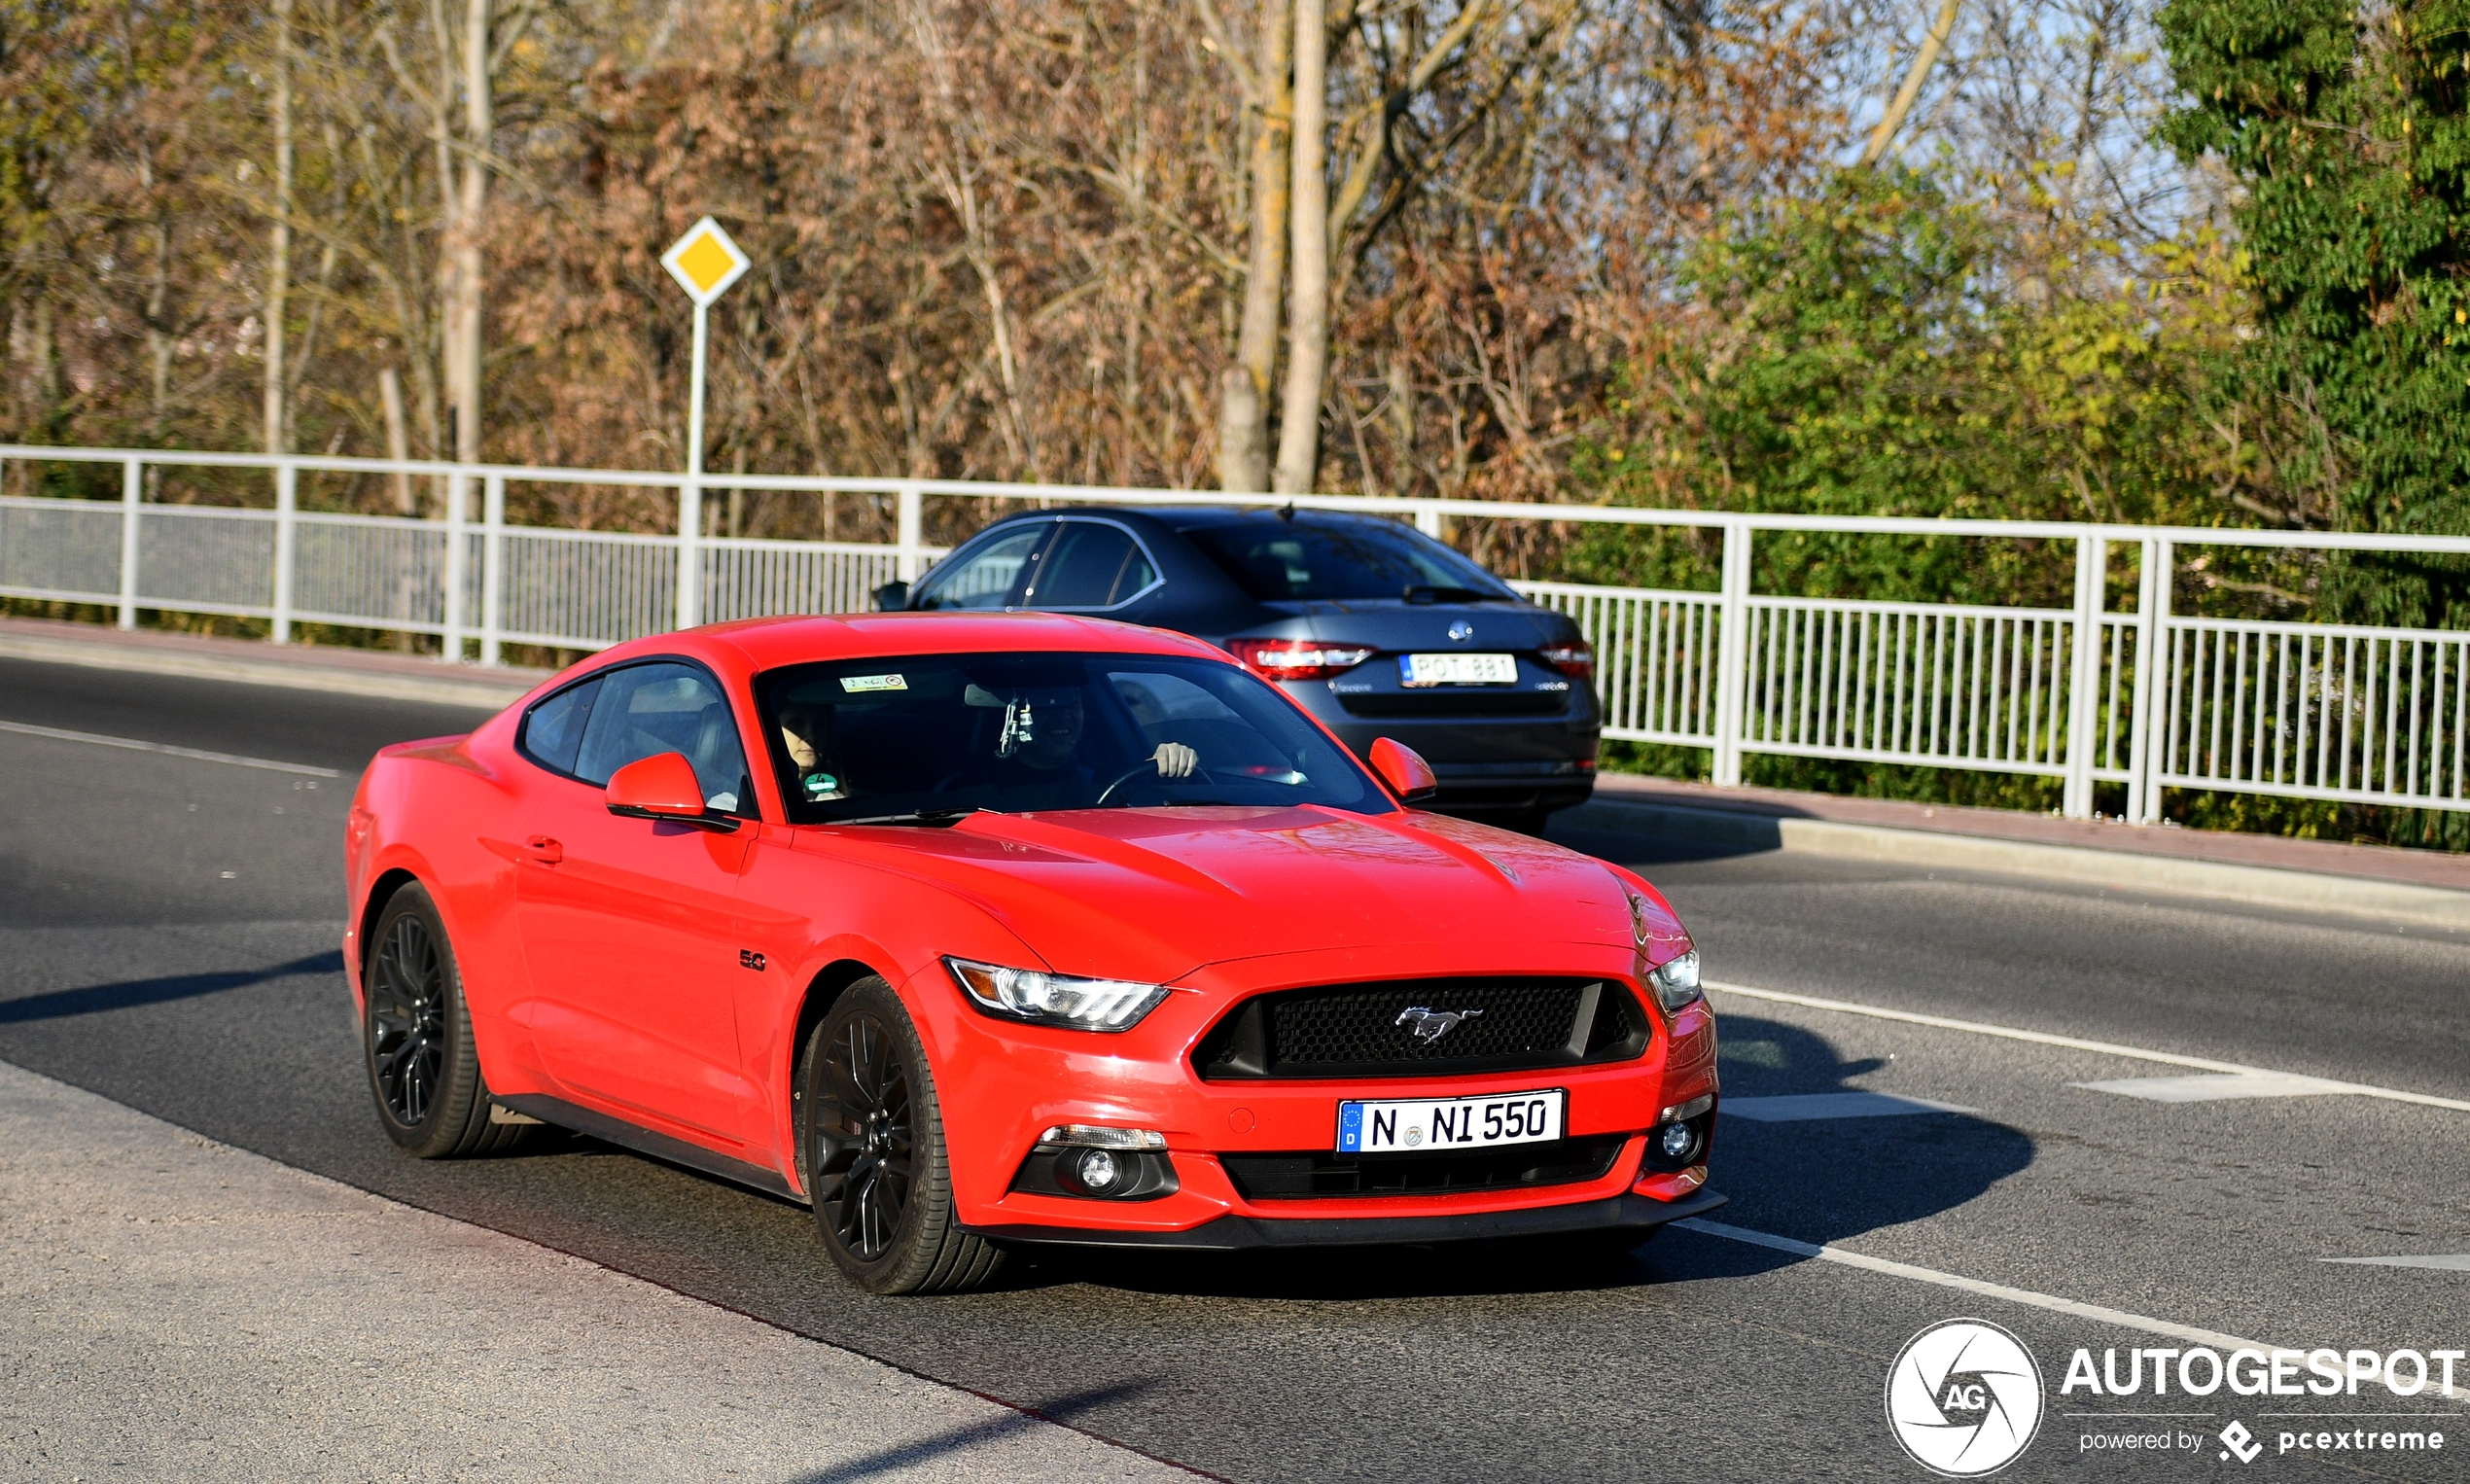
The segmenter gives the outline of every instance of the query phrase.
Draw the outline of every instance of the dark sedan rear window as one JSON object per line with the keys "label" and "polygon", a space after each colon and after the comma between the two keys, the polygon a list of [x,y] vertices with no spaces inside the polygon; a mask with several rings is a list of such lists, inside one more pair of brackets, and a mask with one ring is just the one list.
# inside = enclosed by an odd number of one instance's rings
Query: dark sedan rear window
{"label": "dark sedan rear window", "polygon": [[1405,597],[1413,589],[1429,589],[1441,597],[1515,597],[1501,583],[1448,548],[1407,527],[1385,521],[1323,523],[1265,516],[1260,519],[1188,529],[1182,533],[1253,598],[1264,601],[1348,600]]}

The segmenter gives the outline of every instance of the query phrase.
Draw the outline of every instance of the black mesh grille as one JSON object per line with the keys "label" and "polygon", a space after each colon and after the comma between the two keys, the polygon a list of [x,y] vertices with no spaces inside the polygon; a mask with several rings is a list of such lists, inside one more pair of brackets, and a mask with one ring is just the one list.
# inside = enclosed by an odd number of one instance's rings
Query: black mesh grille
{"label": "black mesh grille", "polygon": [[1442,1154],[1358,1156],[1316,1151],[1220,1154],[1220,1161],[1239,1190],[1250,1200],[1273,1200],[1452,1193],[1584,1183],[1604,1178],[1621,1150],[1626,1136],[1614,1135]]}
{"label": "black mesh grille", "polygon": [[1607,981],[1531,978],[1456,978],[1398,981],[1276,992],[1248,1001],[1204,1039],[1194,1062],[1211,1078],[1386,1076],[1543,1068],[1636,1055],[1645,1046],[1646,1022],[1624,987]]}
{"label": "black mesh grille", "polygon": [[[1474,1057],[1524,1054],[1568,1047],[1582,987],[1572,982],[1435,989],[1431,986],[1279,997],[1268,1009],[1271,1052],[1276,1061],[1294,1066],[1410,1060],[1451,1061]],[[1466,1015],[1437,1039],[1424,1040],[1415,1027],[1447,1023],[1432,1016]]]}

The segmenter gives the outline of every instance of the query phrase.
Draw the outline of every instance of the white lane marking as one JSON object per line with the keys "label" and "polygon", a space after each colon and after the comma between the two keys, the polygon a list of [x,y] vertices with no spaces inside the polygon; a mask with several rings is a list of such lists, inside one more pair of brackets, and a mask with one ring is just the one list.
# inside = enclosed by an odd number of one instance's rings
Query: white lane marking
{"label": "white lane marking", "polygon": [[2071,1082],[2069,1086],[2165,1103],[2187,1103],[2258,1098],[2278,1098],[2348,1093],[2354,1090],[2346,1084],[2299,1075],[2276,1074],[2205,1075]]}
{"label": "white lane marking", "polygon": [[1729,1098],[1720,1105],[1722,1115],[1763,1122],[1779,1122],[1908,1115],[1934,1113],[1974,1113],[1979,1110],[1936,1101],[1867,1091],[1834,1093]]}
{"label": "white lane marking", "polygon": [[57,740],[86,743],[280,772],[333,779],[343,777],[339,770],[223,753],[4,721],[0,721],[0,731]]}
{"label": "white lane marking", "polygon": [[2373,1265],[2470,1272],[2470,1254],[2408,1255],[2340,1258],[2320,1258],[2320,1262],[2349,1265]]}
{"label": "white lane marking", "polygon": [[2192,1342],[2226,1352],[2245,1348],[2270,1352],[2271,1348],[2237,1336],[1873,1256],[1831,1246],[1821,1246],[1698,1218],[1685,1218],[1672,1224],[1700,1233],[1878,1273]]}
{"label": "white lane marking", "polygon": [[[1718,992],[1845,1013],[2205,1071],[2239,1076],[2290,1077],[2268,1069],[1988,1024],[1709,980],[1705,987]],[[2324,1090],[2470,1113],[2470,1101],[2355,1083],[2328,1083]]]}

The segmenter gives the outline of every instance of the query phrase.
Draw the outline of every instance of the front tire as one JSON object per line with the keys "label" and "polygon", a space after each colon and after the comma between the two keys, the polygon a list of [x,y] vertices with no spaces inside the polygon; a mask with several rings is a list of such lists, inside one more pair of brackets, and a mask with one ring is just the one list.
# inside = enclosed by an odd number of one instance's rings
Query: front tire
{"label": "front tire", "polygon": [[834,1262],[856,1287],[877,1294],[959,1292],[981,1286],[1001,1267],[1005,1254],[994,1242],[964,1232],[956,1221],[946,1148],[934,1077],[915,1028],[898,995],[878,976],[849,986],[812,1035],[803,1053],[798,1080],[805,1124],[806,1185],[825,1245]]}
{"label": "front tire", "polygon": [[520,1141],[522,1125],[492,1122],[490,1098],[480,1071],[455,956],[435,903],[423,887],[411,883],[392,896],[378,919],[364,971],[363,1042],[373,1099],[388,1137],[415,1157],[427,1159],[496,1153]]}

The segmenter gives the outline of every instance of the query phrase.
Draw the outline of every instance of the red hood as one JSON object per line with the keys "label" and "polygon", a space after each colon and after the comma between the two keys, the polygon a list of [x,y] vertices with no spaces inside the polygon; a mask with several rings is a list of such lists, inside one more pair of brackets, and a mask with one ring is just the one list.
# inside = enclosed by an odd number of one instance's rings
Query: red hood
{"label": "red hood", "polygon": [[943,830],[901,830],[896,844],[878,831],[833,831],[833,851],[935,881],[992,913],[1060,972],[1172,982],[1206,965],[1272,954],[1441,941],[1464,948],[1470,972],[1513,969],[1522,943],[1633,944],[1634,926],[1622,882],[1602,863],[1543,841],[1439,816],[1408,814],[1370,818],[1315,807],[1081,810],[1026,816],[978,813]]}

